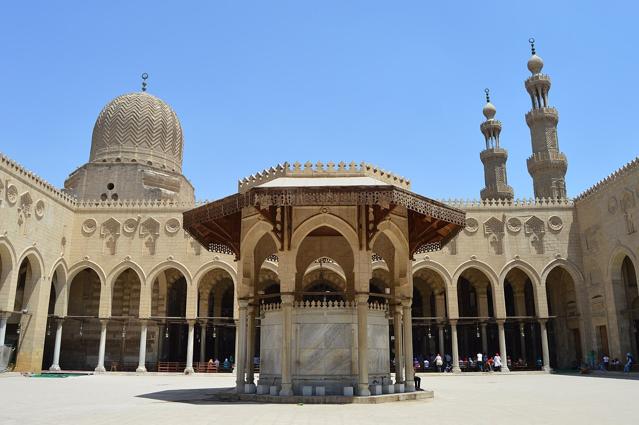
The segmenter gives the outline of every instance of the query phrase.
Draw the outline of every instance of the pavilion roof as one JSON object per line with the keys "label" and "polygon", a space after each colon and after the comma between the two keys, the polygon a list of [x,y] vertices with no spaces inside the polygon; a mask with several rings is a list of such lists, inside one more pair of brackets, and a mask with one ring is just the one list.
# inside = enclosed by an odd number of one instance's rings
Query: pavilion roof
{"label": "pavilion roof", "polygon": [[[373,221],[367,224],[366,244],[370,241],[377,230],[377,225],[397,206],[406,207],[408,214],[409,240],[410,257],[425,246],[436,246],[441,248],[465,226],[465,212],[442,203],[422,196],[400,187],[382,182],[357,185],[353,180],[351,185],[317,185],[324,179],[312,178],[314,185],[296,184],[287,181],[283,184],[276,184],[277,179],[184,212],[183,226],[186,231],[207,249],[212,250],[225,247],[239,259],[240,248],[242,209],[251,207],[255,208],[276,228],[277,207],[325,206],[371,206]],[[294,178],[298,183],[305,183],[302,178]],[[282,239],[282,250],[286,242]],[[340,179],[332,182],[338,183]]]}

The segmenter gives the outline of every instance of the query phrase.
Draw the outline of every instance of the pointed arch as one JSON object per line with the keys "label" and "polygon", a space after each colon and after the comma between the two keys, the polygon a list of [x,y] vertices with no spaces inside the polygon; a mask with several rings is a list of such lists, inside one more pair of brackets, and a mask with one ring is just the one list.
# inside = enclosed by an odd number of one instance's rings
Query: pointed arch
{"label": "pointed arch", "polygon": [[357,233],[349,223],[337,216],[326,213],[321,214],[317,214],[307,219],[299,225],[297,227],[294,231],[291,240],[291,250],[296,251],[307,236],[314,230],[324,226],[329,227],[338,232],[344,237],[351,247],[352,251],[355,253],[359,251],[359,239]]}
{"label": "pointed arch", "polygon": [[213,260],[206,263],[199,268],[194,275],[194,279],[195,285],[199,288],[202,278],[210,271],[216,269],[221,269],[227,272],[230,276],[232,280],[234,285],[237,285],[237,272],[235,268],[231,265],[221,260]]}
{"label": "pointed arch", "polygon": [[90,269],[96,273],[99,278],[101,287],[105,287],[107,281],[105,273],[101,266],[94,262],[89,260],[83,260],[78,262],[71,266],[68,272],[67,280],[70,284],[76,275],[85,269]]}
{"label": "pointed arch", "polygon": [[151,269],[148,274],[148,283],[149,281],[151,286],[160,273],[169,269],[173,268],[179,271],[184,277],[186,279],[187,287],[193,286],[193,280],[191,275],[188,269],[185,265],[180,262],[173,260],[167,260],[158,264]]}
{"label": "pointed arch", "polygon": [[129,260],[124,260],[116,265],[110,272],[107,277],[107,287],[112,288],[115,281],[122,273],[128,269],[131,269],[137,276],[142,286],[146,286],[146,276],[141,266],[139,266],[136,262]]}
{"label": "pointed arch", "polygon": [[628,257],[631,261],[635,269],[635,274],[639,277],[639,266],[636,255],[634,253],[630,248],[622,244],[617,244],[610,255],[606,272],[607,280],[620,279],[621,277],[621,265],[624,257]]}

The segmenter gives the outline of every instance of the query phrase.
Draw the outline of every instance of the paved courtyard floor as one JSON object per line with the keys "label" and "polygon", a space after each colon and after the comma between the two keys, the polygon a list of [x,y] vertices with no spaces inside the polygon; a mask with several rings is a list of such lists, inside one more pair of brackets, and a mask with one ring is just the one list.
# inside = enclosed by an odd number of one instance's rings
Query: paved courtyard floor
{"label": "paved courtyard floor", "polygon": [[231,375],[163,376],[102,375],[62,378],[29,378],[18,375],[0,375],[0,424],[61,424],[68,425],[135,424],[170,425],[181,424],[258,424],[262,425],[315,424],[462,424],[466,425],[533,424],[636,424],[639,414],[636,402],[639,392],[639,381],[596,377],[515,373],[508,375],[491,374],[481,375],[428,375],[423,377],[422,386],[436,391],[432,401],[413,401],[371,405],[294,405],[217,403],[210,400],[211,389],[234,386],[234,379]]}

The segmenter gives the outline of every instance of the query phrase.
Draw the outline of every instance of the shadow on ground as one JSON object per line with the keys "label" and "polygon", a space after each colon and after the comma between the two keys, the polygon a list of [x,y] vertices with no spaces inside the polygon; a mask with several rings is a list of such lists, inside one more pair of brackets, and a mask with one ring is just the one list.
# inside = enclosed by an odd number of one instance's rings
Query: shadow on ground
{"label": "shadow on ground", "polygon": [[240,403],[251,404],[251,402],[241,401],[237,399],[234,386],[226,388],[211,388],[189,389],[167,390],[138,395],[135,397],[150,399],[165,402],[174,402],[198,405],[209,404],[235,404]]}
{"label": "shadow on ground", "polygon": [[607,371],[591,370],[587,373],[582,373],[575,371],[566,371],[556,372],[556,374],[561,375],[581,377],[588,378],[605,378],[610,379],[633,380],[639,380],[639,374],[635,373],[627,373],[612,371]]}

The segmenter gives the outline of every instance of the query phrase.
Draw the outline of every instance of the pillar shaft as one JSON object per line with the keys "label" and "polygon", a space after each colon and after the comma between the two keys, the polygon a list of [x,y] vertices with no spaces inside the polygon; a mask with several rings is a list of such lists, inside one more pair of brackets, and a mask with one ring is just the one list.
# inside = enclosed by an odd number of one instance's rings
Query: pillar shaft
{"label": "pillar shaft", "polygon": [[147,333],[147,329],[148,325],[146,321],[141,321],[140,324],[141,328],[140,331],[139,354],[139,362],[137,368],[135,372],[142,373],[147,371],[146,366],[146,351]]}
{"label": "pillar shaft", "polygon": [[5,343],[6,333],[6,329],[8,317],[6,315],[0,314],[0,346],[3,346]]}
{"label": "pillar shaft", "polygon": [[444,331],[444,325],[443,323],[438,325],[439,347],[439,353],[442,358],[445,354],[445,350]]}
{"label": "pillar shaft", "polygon": [[238,319],[237,335],[236,364],[236,389],[238,393],[244,393],[245,377],[245,368],[246,346],[247,309],[248,304],[248,300],[239,300]]}
{"label": "pillar shaft", "polygon": [[207,328],[206,322],[200,324],[200,347],[199,362],[206,362],[206,330],[206,326]]}
{"label": "pillar shaft", "polygon": [[246,358],[246,384],[254,384],[254,371],[255,367],[253,361],[255,349],[255,306],[249,306],[247,312],[248,316],[247,323],[247,345]]}
{"label": "pillar shaft", "polygon": [[453,367],[452,369],[454,373],[460,373],[461,371],[459,364],[458,342],[456,321],[451,321],[451,335],[452,357]]}
{"label": "pillar shaft", "polygon": [[519,326],[520,340],[520,353],[522,360],[527,361],[526,350],[525,326],[525,322],[520,322]]}
{"label": "pillar shaft", "polygon": [[293,395],[291,367],[291,353],[292,325],[293,306],[294,296],[292,295],[282,295],[282,314],[283,322],[281,364],[281,385],[280,396],[288,396]]}
{"label": "pillar shaft", "polygon": [[61,344],[62,330],[62,319],[58,319],[56,327],[55,341],[53,357],[53,361],[51,366],[48,370],[55,371],[60,371],[61,369],[59,364]]}
{"label": "pillar shaft", "polygon": [[368,294],[356,294],[357,306],[357,323],[358,353],[358,395],[363,396],[370,396],[368,370],[368,327],[367,323],[368,315]]}
{"label": "pillar shaft", "polygon": [[508,357],[506,347],[506,342],[504,326],[504,320],[497,320],[498,328],[498,334],[499,342],[500,356],[502,360],[502,365],[501,372],[509,372],[508,363]]}
{"label": "pillar shaft", "polygon": [[540,324],[541,336],[542,352],[543,370],[549,372],[551,371],[549,357],[548,335],[547,333],[546,320],[540,320],[539,323]]}
{"label": "pillar shaft", "polygon": [[487,328],[487,324],[482,322],[481,327],[481,331],[482,347],[482,351],[484,354],[488,354],[488,349]]}
{"label": "pillar shaft", "polygon": [[407,391],[415,391],[414,375],[415,376],[413,360],[413,348],[412,325],[412,314],[411,310],[412,300],[409,299],[402,302],[403,315],[404,345],[404,356],[405,378],[405,387]]}
{"label": "pillar shaft", "polygon": [[108,320],[104,319],[100,320],[101,326],[99,347],[98,358],[98,363],[95,369],[96,372],[105,372],[106,370],[104,365],[106,344],[107,328]]}
{"label": "pillar shaft", "polygon": [[186,363],[186,367],[184,371],[185,374],[190,374],[194,373],[193,364],[194,335],[194,330],[195,320],[188,320],[188,333],[187,350]]}
{"label": "pillar shaft", "polygon": [[395,341],[394,339],[395,359],[395,384],[404,383],[403,365],[404,363],[403,355],[402,320],[402,311],[401,304],[394,309],[393,325],[394,327],[394,333]]}

